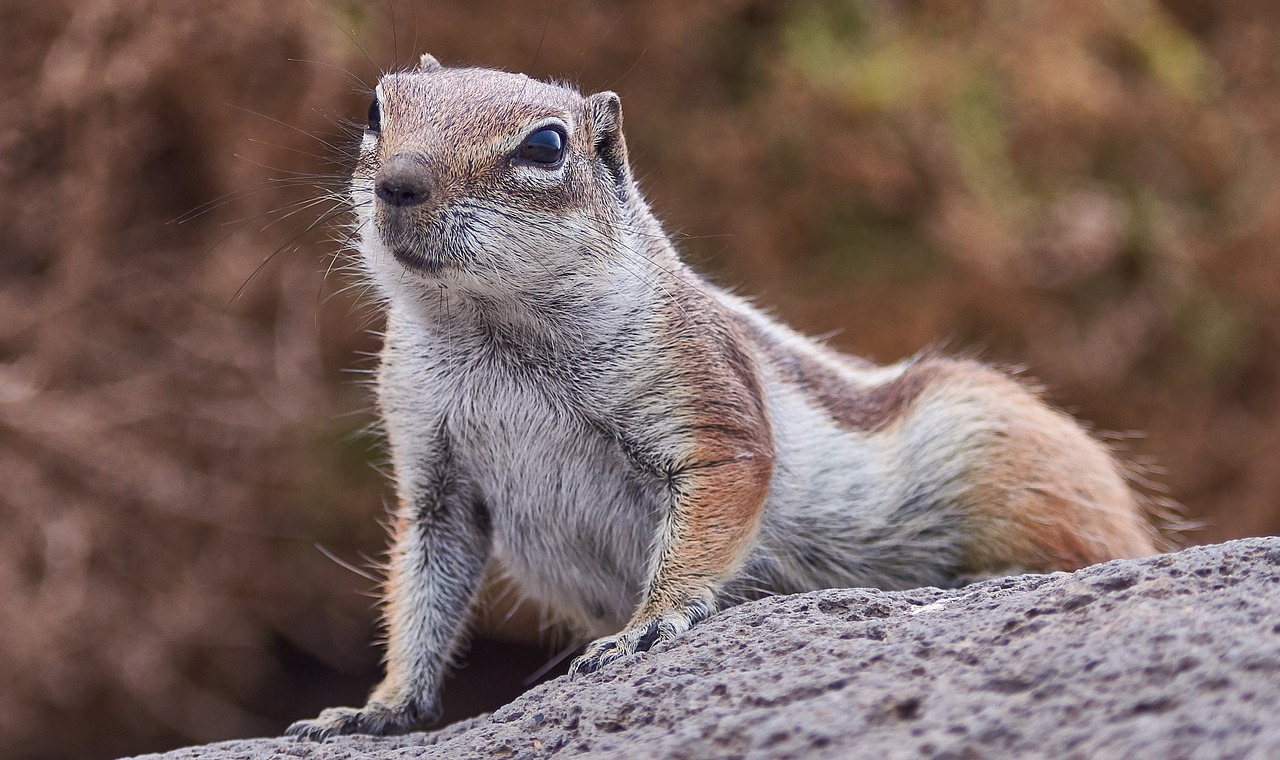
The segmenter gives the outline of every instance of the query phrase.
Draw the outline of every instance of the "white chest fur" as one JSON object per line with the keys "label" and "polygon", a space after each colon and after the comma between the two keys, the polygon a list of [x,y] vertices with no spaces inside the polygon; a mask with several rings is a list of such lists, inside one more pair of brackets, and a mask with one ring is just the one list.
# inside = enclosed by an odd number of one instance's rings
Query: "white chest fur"
{"label": "white chest fur", "polygon": [[379,382],[379,397],[399,480],[433,464],[420,459],[438,455],[422,445],[444,433],[458,474],[470,482],[491,523],[494,555],[524,596],[547,607],[555,616],[594,636],[614,631],[624,624],[640,599],[659,519],[656,487],[636,474],[613,439],[558,398],[556,386],[480,335],[443,337],[417,324],[397,323],[392,315]]}

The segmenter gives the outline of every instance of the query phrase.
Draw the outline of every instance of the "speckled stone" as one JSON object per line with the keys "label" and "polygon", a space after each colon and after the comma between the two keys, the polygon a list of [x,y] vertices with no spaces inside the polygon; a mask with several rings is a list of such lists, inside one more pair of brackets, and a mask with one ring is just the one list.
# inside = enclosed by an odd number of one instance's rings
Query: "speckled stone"
{"label": "speckled stone", "polygon": [[678,640],[621,661],[597,674],[551,681],[489,715],[430,732],[391,738],[347,737],[320,744],[271,739],[230,742],[147,756],[148,760],[253,760],[278,756],[332,760],[341,758],[736,757],[759,758],[871,757],[876,758],[1280,758],[1280,538],[1240,540],[1142,560],[1109,562],[1071,574],[1029,575],[986,581],[957,590],[923,589],[893,593],[862,589],[831,590],[765,600],[721,612]]}

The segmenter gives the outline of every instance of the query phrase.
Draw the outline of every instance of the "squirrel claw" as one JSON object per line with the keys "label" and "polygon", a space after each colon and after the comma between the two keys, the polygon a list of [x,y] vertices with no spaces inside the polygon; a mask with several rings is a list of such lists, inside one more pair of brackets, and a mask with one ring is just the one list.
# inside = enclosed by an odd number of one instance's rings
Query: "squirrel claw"
{"label": "squirrel claw", "polygon": [[689,615],[674,613],[631,626],[617,634],[598,639],[587,646],[583,654],[573,661],[569,669],[570,676],[595,672],[611,663],[628,655],[647,651],[657,643],[675,638],[689,629],[693,625]]}
{"label": "squirrel claw", "polygon": [[405,732],[419,722],[417,712],[409,709],[395,709],[374,702],[363,708],[340,707],[324,709],[317,718],[294,722],[285,730],[285,735],[301,741],[323,742],[336,736],[354,734],[387,735]]}

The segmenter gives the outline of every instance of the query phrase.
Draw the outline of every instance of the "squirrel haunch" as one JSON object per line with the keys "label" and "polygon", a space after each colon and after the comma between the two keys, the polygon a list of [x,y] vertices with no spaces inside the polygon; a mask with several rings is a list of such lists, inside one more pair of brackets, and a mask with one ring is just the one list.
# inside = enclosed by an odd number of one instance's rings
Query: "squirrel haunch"
{"label": "squirrel haunch", "polygon": [[847,357],[794,332],[689,270],[647,205],[629,167],[619,98],[611,92],[584,97],[567,87],[494,70],[447,68],[425,55],[420,68],[382,77],[350,189],[362,265],[385,303],[388,325],[377,383],[379,408],[390,445],[399,501],[385,590],[386,676],[364,708],[334,708],[289,729],[302,737],[405,731],[437,714],[439,681],[457,649],[487,566],[501,565],[523,595],[584,635],[599,637],[572,666],[580,674],[678,635],[721,607],[763,595],[846,585],[898,589],[1012,571],[1068,570],[1108,559],[1155,553],[1157,538],[1115,458],[1068,416],[1049,408],[1021,383],[976,362],[927,355],[886,367]]}

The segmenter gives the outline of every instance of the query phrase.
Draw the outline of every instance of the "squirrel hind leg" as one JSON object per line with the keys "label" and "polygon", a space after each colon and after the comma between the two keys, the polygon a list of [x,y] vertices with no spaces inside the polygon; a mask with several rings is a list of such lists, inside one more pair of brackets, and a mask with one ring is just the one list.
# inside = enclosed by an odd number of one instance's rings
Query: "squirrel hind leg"
{"label": "squirrel hind leg", "polygon": [[966,512],[973,529],[965,563],[970,573],[1073,570],[1112,559],[1146,556],[1159,553],[1157,533],[1146,516],[1139,497],[1127,483],[1120,464],[1103,445],[1092,438],[1074,421],[1045,407],[1039,409],[1043,424],[1005,436],[987,458],[978,484],[970,490]]}
{"label": "squirrel hind leg", "polygon": [[[1028,493],[1005,494],[1003,499],[993,500],[977,511],[987,513],[975,520],[976,528],[965,559],[967,574],[973,576],[1027,572],[1073,571],[1089,565],[1114,559],[1146,556],[1159,553],[1154,532],[1145,522],[1133,498],[1091,501],[1087,495],[1035,489]],[[1003,501],[1003,514],[996,516],[990,514]]]}
{"label": "squirrel hind leg", "polygon": [[951,483],[966,536],[960,575],[980,576],[994,573],[1068,571],[1112,559],[1158,554],[1160,541],[1139,497],[1130,486],[1121,462],[1074,419],[1046,405],[1036,394],[1018,382],[990,369],[959,365],[947,384],[934,393],[915,418],[919,425],[951,430],[957,456],[969,461],[959,482]]}

